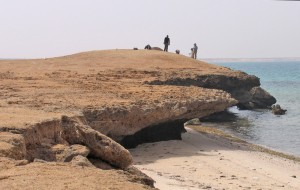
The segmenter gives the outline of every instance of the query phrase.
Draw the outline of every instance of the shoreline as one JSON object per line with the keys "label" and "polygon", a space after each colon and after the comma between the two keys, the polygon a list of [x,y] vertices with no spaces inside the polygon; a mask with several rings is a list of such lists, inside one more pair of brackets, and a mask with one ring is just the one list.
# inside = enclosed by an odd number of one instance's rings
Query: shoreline
{"label": "shoreline", "polygon": [[298,189],[300,186],[300,158],[275,151],[256,145],[247,142],[215,129],[207,127],[191,126],[186,126],[187,133],[183,134],[183,141],[168,141],[141,145],[135,149],[130,150],[134,158],[134,165],[156,181],[155,187],[162,189],[253,189]]}
{"label": "shoreline", "polygon": [[277,62],[283,62],[281,61],[290,62],[296,62],[300,61],[300,58],[298,57],[284,57],[280,58],[203,58],[202,60],[212,63],[225,63],[232,62],[230,63],[247,62],[260,62],[264,63]]}
{"label": "shoreline", "polygon": [[298,162],[300,162],[300,156],[295,155],[285,152],[279,150],[275,150],[269,147],[253,143],[247,141],[237,137],[232,134],[224,132],[224,131],[208,126],[196,125],[190,125],[188,127],[197,131],[204,134],[209,135],[214,135],[219,136],[238,143],[242,143],[249,148],[255,151],[258,151],[266,153],[284,158]]}

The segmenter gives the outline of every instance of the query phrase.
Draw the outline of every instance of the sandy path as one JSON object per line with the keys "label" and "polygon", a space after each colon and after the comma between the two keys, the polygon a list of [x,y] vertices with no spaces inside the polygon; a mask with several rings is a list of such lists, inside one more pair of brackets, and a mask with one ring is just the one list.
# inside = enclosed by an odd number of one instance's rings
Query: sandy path
{"label": "sandy path", "polygon": [[136,167],[137,167],[156,181],[155,187],[168,190],[184,189],[188,189],[192,190],[197,189],[272,189],[300,189],[300,164],[295,162],[274,156],[269,155],[265,153],[248,150],[240,144],[230,142],[219,137],[209,137],[188,128],[188,132],[184,134],[182,141],[173,141],[145,144],[131,150],[134,157]]}

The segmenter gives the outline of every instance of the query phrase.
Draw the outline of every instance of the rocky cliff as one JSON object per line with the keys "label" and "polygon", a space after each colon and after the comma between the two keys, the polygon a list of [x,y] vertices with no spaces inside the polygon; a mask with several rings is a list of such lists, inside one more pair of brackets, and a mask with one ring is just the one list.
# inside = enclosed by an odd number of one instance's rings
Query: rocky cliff
{"label": "rocky cliff", "polygon": [[192,118],[200,118],[216,112],[220,112],[233,105],[248,109],[269,107],[276,102],[275,98],[259,87],[260,83],[258,78],[239,71],[235,71],[189,58],[179,55],[157,51],[137,50],[112,50],[110,51],[96,51],[49,59],[27,60],[14,60],[0,61],[1,74],[0,107],[0,156],[16,160],[26,160],[30,162],[37,160],[60,162],[79,163],[88,167],[100,162],[101,167],[106,164],[126,170],[132,163],[131,155],[124,147],[135,147],[140,143],[181,138],[181,134],[184,130],[183,123]]}

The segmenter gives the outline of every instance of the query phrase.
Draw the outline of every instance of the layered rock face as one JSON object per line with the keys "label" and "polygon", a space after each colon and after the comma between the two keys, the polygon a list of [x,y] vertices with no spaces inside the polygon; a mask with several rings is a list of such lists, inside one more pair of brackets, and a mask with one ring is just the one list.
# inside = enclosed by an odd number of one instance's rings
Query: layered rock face
{"label": "layered rock face", "polygon": [[81,122],[77,120],[63,116],[61,124],[62,130],[62,138],[66,140],[69,144],[82,144],[86,146],[90,149],[90,155],[94,157],[99,158],[111,164],[120,168],[124,169],[131,165],[133,161],[132,157],[129,152],[129,151],[124,148],[120,145],[108,137],[93,129],[89,125],[85,125]]}
{"label": "layered rock face", "polygon": [[[260,83],[258,78],[245,73],[209,64],[180,55],[157,51],[137,50],[112,50],[82,53],[58,58],[34,60],[18,60],[0,61],[0,77],[1,81],[0,96],[0,156],[16,160],[23,160],[40,162],[45,161],[71,163],[71,166],[114,168],[115,167],[126,170],[132,164],[132,158],[130,154],[120,143],[128,148],[134,147],[141,143],[181,138],[181,134],[184,130],[183,123],[190,119],[203,117],[213,113],[222,111],[231,106],[238,105],[242,108],[265,108],[276,102],[272,96],[259,87]],[[47,162],[46,165],[34,164],[33,168],[48,167]],[[149,178],[140,180],[149,183]]]}
{"label": "layered rock face", "polygon": [[[119,142],[126,136],[134,134],[142,129],[160,125],[162,129],[165,124],[176,121],[182,120],[181,124],[190,119],[197,117],[202,117],[208,115],[217,111],[221,111],[225,109],[229,106],[235,105],[237,101],[230,97],[229,93],[217,90],[210,90],[194,87],[182,87],[170,92],[161,92],[159,93],[165,96],[160,100],[154,100],[154,102],[135,104],[131,106],[118,108],[115,107],[103,109],[85,109],[83,113],[88,123],[92,128],[105,134]],[[181,135],[181,130],[178,130],[178,135]],[[206,94],[211,96],[203,96]],[[173,129],[176,129],[175,125]]]}
{"label": "layered rock face", "polygon": [[215,75],[197,75],[193,77],[187,78],[174,77],[169,79],[164,80],[156,80],[149,82],[147,80],[146,84],[157,85],[167,85],[186,86],[190,86],[192,85],[201,87],[206,88],[223,90],[230,93],[232,97],[238,100],[238,107],[242,109],[270,108],[274,104],[276,103],[276,99],[266,91],[260,87],[260,82],[258,77],[241,72],[235,76]]}

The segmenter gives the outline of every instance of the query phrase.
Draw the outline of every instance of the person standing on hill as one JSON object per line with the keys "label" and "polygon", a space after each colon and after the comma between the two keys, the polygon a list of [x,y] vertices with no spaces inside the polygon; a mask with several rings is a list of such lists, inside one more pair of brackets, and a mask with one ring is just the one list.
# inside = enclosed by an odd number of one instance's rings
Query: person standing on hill
{"label": "person standing on hill", "polygon": [[194,58],[194,48],[191,48],[191,53],[188,55],[191,55],[191,58]]}
{"label": "person standing on hill", "polygon": [[192,58],[197,59],[197,53],[198,47],[196,43],[194,43],[194,47],[192,49]]}
{"label": "person standing on hill", "polygon": [[164,46],[165,44],[164,51],[168,52],[168,47],[170,44],[170,39],[168,35],[167,35],[164,40]]}

